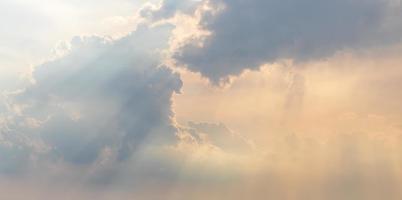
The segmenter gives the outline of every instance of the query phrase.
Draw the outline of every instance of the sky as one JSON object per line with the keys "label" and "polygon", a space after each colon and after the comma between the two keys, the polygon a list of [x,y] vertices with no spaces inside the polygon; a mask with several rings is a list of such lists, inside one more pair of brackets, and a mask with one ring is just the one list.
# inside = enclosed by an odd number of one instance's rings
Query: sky
{"label": "sky", "polygon": [[402,2],[398,0],[111,0],[1,0],[0,7],[2,28],[0,32],[0,198],[13,200],[88,199],[185,200],[189,199],[234,200],[258,199],[287,200],[397,200],[402,198],[402,58]]}

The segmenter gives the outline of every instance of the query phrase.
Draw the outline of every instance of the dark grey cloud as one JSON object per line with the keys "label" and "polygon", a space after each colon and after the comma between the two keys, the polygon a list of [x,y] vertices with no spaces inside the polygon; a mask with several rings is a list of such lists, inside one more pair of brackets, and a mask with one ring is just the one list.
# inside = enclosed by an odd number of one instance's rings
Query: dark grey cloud
{"label": "dark grey cloud", "polygon": [[[172,27],[165,25],[150,28],[144,25],[139,27],[136,31],[121,39],[114,41],[99,37],[75,37],[71,43],[71,51],[65,56],[55,60],[47,62],[35,68],[33,75],[34,83],[21,92],[10,96],[11,106],[20,110],[20,114],[14,114],[14,118],[2,128],[1,134],[4,141],[0,143],[0,157],[2,161],[0,170],[5,171],[30,162],[32,154],[38,153],[29,143],[37,142],[42,144],[49,149],[41,154],[49,161],[61,161],[77,165],[90,164],[98,160],[105,149],[109,149],[114,152],[116,161],[126,161],[143,145],[172,144],[175,140],[176,129],[172,124],[173,113],[171,109],[171,94],[180,92],[182,83],[178,74],[174,73],[166,67],[160,65],[159,50],[165,48]],[[16,141],[15,136],[28,139]]]}
{"label": "dark grey cloud", "polygon": [[199,41],[191,41],[178,50],[175,57],[180,63],[186,65],[191,70],[200,73],[215,83],[222,81],[227,76],[240,74],[244,69],[257,69],[262,64],[268,62],[274,62],[280,59],[292,59],[300,62],[328,57],[338,51],[345,49],[356,49],[368,47],[375,47],[392,44],[401,41],[401,35],[402,22],[401,17],[402,5],[385,0],[251,0],[215,0],[210,1],[213,6],[224,5],[224,9],[215,14],[209,11],[205,12],[199,25],[204,29],[210,31],[211,35],[204,38],[202,47],[198,46]]}

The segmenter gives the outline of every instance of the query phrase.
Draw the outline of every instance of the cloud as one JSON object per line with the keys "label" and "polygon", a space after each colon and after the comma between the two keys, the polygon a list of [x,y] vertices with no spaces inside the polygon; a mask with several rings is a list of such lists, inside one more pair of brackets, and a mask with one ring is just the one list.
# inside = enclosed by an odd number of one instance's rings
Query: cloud
{"label": "cloud", "polygon": [[402,9],[401,5],[387,0],[341,0],[337,1],[327,0],[245,0],[218,0],[209,2],[215,9],[205,11],[199,23],[201,28],[211,33],[201,39],[192,39],[175,53],[175,57],[179,63],[185,65],[191,70],[200,73],[215,83],[225,80],[228,76],[241,74],[245,69],[257,69],[264,63],[277,61],[283,59],[290,59],[300,62],[325,58],[345,49],[361,49],[367,47],[375,47],[393,44],[401,41],[402,25],[400,9]]}
{"label": "cloud", "polygon": [[[179,93],[182,83],[178,74],[174,73],[166,67],[160,66],[160,50],[165,49],[172,26],[164,25],[151,28],[143,25],[124,38],[114,41],[96,36],[84,37],[75,37],[71,42],[70,52],[63,57],[45,63],[35,68],[33,75],[34,83],[23,90],[8,96],[10,102],[7,106],[9,113],[3,114],[2,118],[4,122],[1,131],[0,154],[1,160],[0,171],[5,172],[33,162],[35,156],[47,162],[63,162],[75,165],[89,165],[99,161],[104,156],[115,157],[115,162],[127,161],[134,154],[145,145],[149,146],[162,144],[167,145],[175,142],[176,127],[171,123],[174,115],[171,109],[171,97],[173,93]],[[37,147],[42,145],[43,152]]]}
{"label": "cloud", "polygon": [[[107,37],[91,36],[74,37],[65,47],[67,54],[35,67],[32,73],[32,84],[21,90],[7,94],[0,107],[0,175],[25,175],[42,176],[50,182],[57,177],[63,179],[66,185],[85,182],[104,184],[120,182],[119,186],[126,184],[139,184],[156,181],[162,185],[175,180],[180,174],[181,167],[186,166],[187,159],[194,153],[171,151],[164,153],[165,148],[173,147],[181,142],[176,135],[178,131],[177,126],[174,122],[174,114],[172,110],[172,94],[181,92],[182,82],[179,76],[170,69],[161,65],[163,51],[167,48],[173,25],[159,25],[150,27],[142,23],[137,29],[121,39],[113,40]],[[219,149],[211,161],[220,157],[224,158],[229,154],[234,157],[238,149],[249,149],[248,144],[223,125],[192,123],[190,128],[197,137],[208,135],[199,147],[190,147],[196,152],[202,152],[212,147]],[[217,180],[210,175],[217,175],[207,164],[198,167],[194,163],[184,174],[192,180],[209,179]],[[203,171],[204,177],[193,174],[199,170]],[[198,164],[202,161],[196,158]],[[230,176],[236,176],[231,171]],[[230,177],[226,174],[221,176]]]}
{"label": "cloud", "polygon": [[220,123],[217,124],[211,123],[189,122],[187,130],[192,136],[198,140],[198,142],[205,143],[215,146],[225,152],[235,154],[239,154],[250,153],[252,149],[251,142],[246,140],[246,139],[239,135],[234,133],[225,126],[224,124]]}
{"label": "cloud", "polygon": [[7,24],[7,29],[0,30],[0,35],[2,42],[0,49],[0,68],[2,72],[0,76],[2,83],[0,86],[0,90],[6,90],[21,88],[23,84],[20,79],[19,74],[31,66],[36,66],[50,55],[53,47],[60,41],[65,41],[70,40],[73,36],[83,34],[110,35],[116,37],[124,35],[131,31],[137,22],[131,18],[139,18],[134,15],[142,3],[138,1],[124,0],[107,1],[101,0],[95,0],[81,1],[73,0],[69,1],[61,0],[2,0],[0,3],[0,12],[3,13],[0,19],[0,24]]}
{"label": "cloud", "polygon": [[202,1],[198,0],[164,0],[162,1],[161,1],[159,6],[158,6],[151,4],[146,5],[140,12],[140,15],[145,18],[151,20],[156,21],[173,17],[178,11],[188,14],[190,14],[194,12],[198,5]]}

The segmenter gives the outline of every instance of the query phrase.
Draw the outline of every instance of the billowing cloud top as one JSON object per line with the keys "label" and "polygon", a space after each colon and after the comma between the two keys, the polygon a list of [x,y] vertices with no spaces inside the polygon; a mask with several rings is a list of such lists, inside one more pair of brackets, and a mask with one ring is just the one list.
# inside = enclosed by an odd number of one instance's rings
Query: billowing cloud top
{"label": "billowing cloud top", "polygon": [[[29,138],[26,142],[35,142],[42,145],[46,152],[39,152],[30,145],[21,141],[17,144],[6,146],[6,142],[0,146],[6,151],[0,151],[0,156],[3,161],[0,165],[3,170],[10,170],[25,166],[24,162],[31,162],[31,157],[39,153],[47,155],[47,159],[69,162],[75,164],[89,164],[99,160],[102,152],[108,149],[114,153],[117,161],[127,160],[143,143],[150,144],[168,144],[174,141],[176,131],[172,123],[171,97],[173,93],[179,92],[182,84],[179,76],[167,68],[160,65],[159,54],[160,49],[165,47],[168,36],[171,30],[171,26],[159,26],[152,29],[141,25],[136,31],[118,41],[112,41],[98,37],[77,37],[72,40],[70,52],[65,56],[55,60],[47,62],[36,68],[33,74],[34,83],[22,91],[9,97],[12,116],[4,116],[12,121],[6,124],[9,129],[2,129],[2,135],[12,137]],[[26,149],[26,156],[20,156],[22,149]]]}

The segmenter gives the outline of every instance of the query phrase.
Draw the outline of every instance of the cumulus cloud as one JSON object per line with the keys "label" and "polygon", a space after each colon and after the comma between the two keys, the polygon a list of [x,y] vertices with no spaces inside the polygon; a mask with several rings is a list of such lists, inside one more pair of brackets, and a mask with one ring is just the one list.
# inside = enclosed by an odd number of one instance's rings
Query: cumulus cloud
{"label": "cumulus cloud", "polygon": [[[158,151],[181,142],[177,137],[178,128],[174,123],[171,98],[174,93],[179,93],[182,85],[180,77],[170,69],[162,65],[162,53],[167,47],[173,26],[164,24],[151,27],[145,24],[137,26],[137,30],[120,39],[114,40],[107,37],[91,36],[74,37],[64,48],[68,51],[64,55],[35,67],[32,73],[32,83],[22,90],[5,94],[0,107],[0,175],[21,175],[26,173],[37,174],[53,177],[78,177],[84,174],[90,176],[89,180],[98,183],[107,183],[117,175],[121,182],[137,183],[155,180],[173,180],[180,170],[179,162],[184,165],[185,159],[177,157],[191,157],[192,153],[174,151],[166,154]],[[238,149],[249,149],[249,144],[242,138],[232,133],[228,128],[221,124],[190,123],[187,129],[201,146],[190,147],[200,153],[204,147],[218,148],[224,157],[228,152],[234,157]],[[195,2],[183,2],[176,6],[171,5],[176,2],[164,1],[161,8],[151,12],[159,13],[169,9],[186,11],[194,8]],[[194,169],[189,169],[186,175],[193,176]],[[168,17],[170,12],[166,11],[163,17]],[[61,171],[63,175],[54,175]],[[74,182],[75,178],[67,179]],[[208,169],[205,174],[209,174]]]}
{"label": "cumulus cloud", "polygon": [[327,0],[285,0],[218,0],[209,2],[215,9],[205,11],[199,23],[201,28],[211,33],[201,39],[192,39],[178,51],[174,57],[182,64],[187,66],[192,71],[199,72],[213,82],[218,83],[231,75],[238,75],[245,69],[257,69],[266,62],[273,62],[283,59],[292,59],[300,62],[328,57],[344,49],[358,49],[368,47],[375,47],[392,44],[401,41],[401,30],[402,26],[401,15],[401,5],[387,0],[341,0],[337,1]]}
{"label": "cumulus cloud", "polygon": [[143,25],[129,35],[116,41],[94,36],[88,37],[77,37],[72,40],[70,52],[63,57],[45,63],[35,68],[33,75],[34,83],[23,90],[8,96],[9,102],[5,108],[10,112],[2,115],[3,126],[1,130],[0,155],[2,161],[0,167],[3,172],[25,166],[39,156],[49,162],[63,162],[75,165],[88,165],[100,160],[104,156],[115,156],[116,162],[128,160],[143,145],[172,144],[175,140],[176,129],[172,123],[173,113],[171,109],[171,97],[173,93],[179,93],[182,84],[179,76],[166,67],[160,66],[160,50],[166,47],[166,42],[170,34],[171,26],[165,25],[150,28]]}

